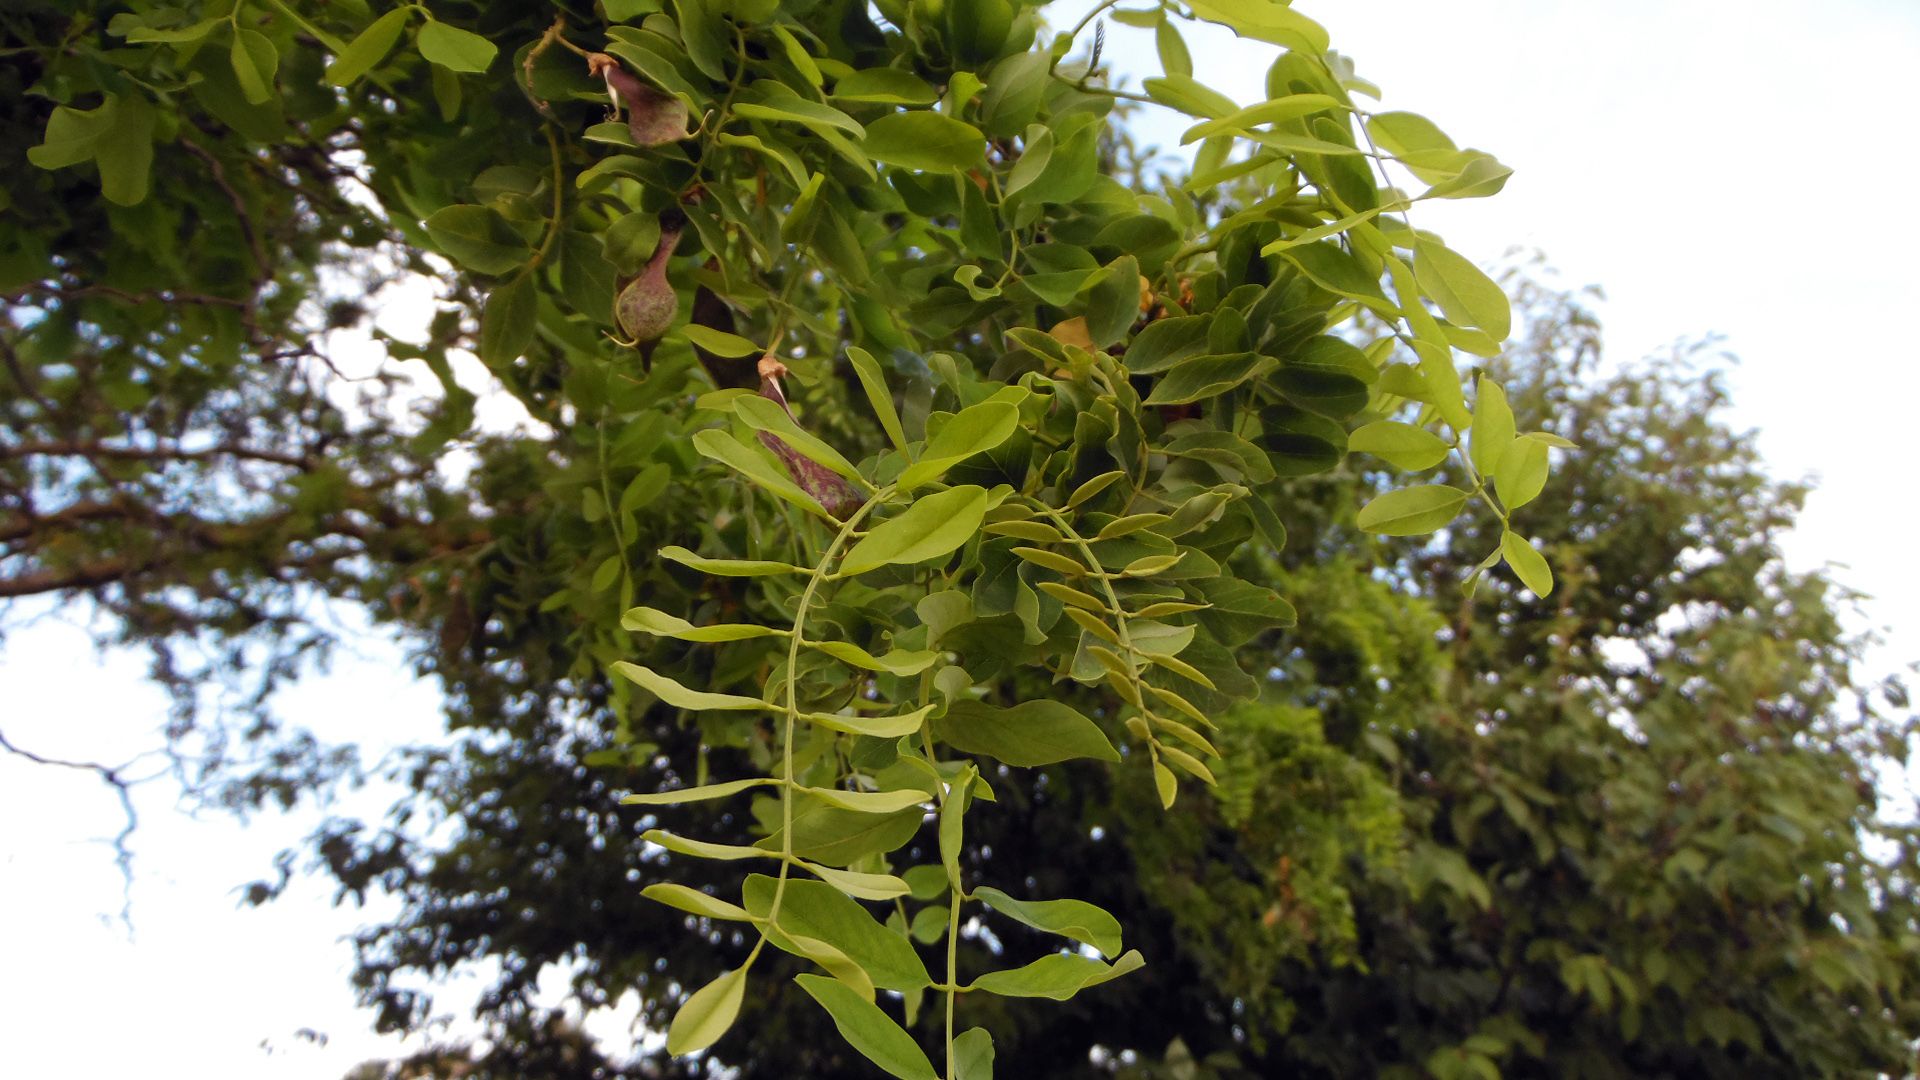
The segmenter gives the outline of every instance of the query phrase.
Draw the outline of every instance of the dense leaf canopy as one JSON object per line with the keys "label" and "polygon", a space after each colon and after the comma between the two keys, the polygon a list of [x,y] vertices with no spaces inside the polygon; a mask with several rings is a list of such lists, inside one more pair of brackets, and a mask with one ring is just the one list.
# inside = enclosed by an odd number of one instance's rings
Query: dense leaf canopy
{"label": "dense leaf canopy", "polygon": [[[1551,1075],[1791,1076],[1904,1070],[1919,1029],[1914,835],[1878,808],[1877,763],[1906,754],[1902,688],[1858,685],[1832,584],[1782,567],[1776,546],[1803,493],[1771,481],[1719,416],[1720,384],[1681,362],[1602,372],[1593,320],[1575,299],[1517,280],[1518,301],[1421,225],[1422,201],[1496,195],[1507,170],[1413,114],[1369,110],[1373,90],[1306,15],[1269,0],[1098,7],[1074,24],[1010,0],[632,0],[531,4],[19,4],[6,15],[0,247],[0,598],[48,594],[98,605],[179,697],[173,744],[207,796],[239,808],[300,798],[359,770],[352,749],[279,725],[269,695],[333,640],[315,606],[348,603],[401,632],[446,692],[453,736],[394,767],[413,793],[385,822],[334,821],[285,864],[402,898],[400,917],[361,936],[357,987],[384,1027],[420,1027],[434,1008],[421,980],[488,961],[492,1075],[990,1076]],[[665,1048],[616,1065],[531,1004],[540,973],[561,966],[588,1007],[633,991]],[[1197,19],[1275,46],[1265,102],[1235,103],[1200,82],[1180,29]],[[1119,121],[1134,107],[1186,113],[1192,165],[1139,154]],[[1131,90],[1101,66],[1106,27],[1153,36],[1163,71]],[[424,278],[436,292],[418,334],[379,317]],[[220,681],[243,684],[245,722],[195,708]]]}

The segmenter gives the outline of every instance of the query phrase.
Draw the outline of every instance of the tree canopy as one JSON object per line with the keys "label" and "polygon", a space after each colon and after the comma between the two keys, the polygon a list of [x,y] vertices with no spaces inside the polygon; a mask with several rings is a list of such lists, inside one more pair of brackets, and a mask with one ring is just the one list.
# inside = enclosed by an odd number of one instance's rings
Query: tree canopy
{"label": "tree canopy", "polygon": [[[0,597],[53,595],[97,605],[176,693],[175,748],[210,798],[241,808],[302,798],[362,769],[351,748],[279,725],[270,696],[332,643],[315,601],[353,604],[404,635],[447,695],[452,738],[392,766],[414,793],[385,822],[334,821],[280,868],[402,898],[401,917],[362,935],[356,986],[384,1027],[420,1027],[433,1010],[417,979],[486,960],[499,967],[481,1010],[500,1035],[474,1066],[496,1075],[991,1076],[1499,1075],[1803,1075],[1905,1070],[1919,1027],[1913,833],[1878,807],[1876,763],[1906,756],[1903,688],[1859,684],[1831,582],[1782,567],[1777,547],[1803,492],[1773,481],[1721,418],[1718,380],[1679,363],[1601,371],[1595,322],[1576,299],[1518,280],[1518,302],[1421,224],[1422,201],[1496,195],[1507,170],[1415,114],[1370,109],[1374,90],[1307,15],[1270,0],[1096,6],[1075,23],[1011,0],[636,0],[520,5],[215,2],[25,5],[7,15],[0,359]],[[665,1045],[636,1063],[610,1063],[531,1004],[538,975],[558,965],[589,1008],[634,990]],[[1265,102],[1232,102],[1199,79],[1180,28],[1196,20],[1275,46]],[[1122,122],[1134,107],[1186,114],[1192,164],[1144,154]],[[1101,65],[1106,29],[1153,35],[1162,70],[1133,90]],[[376,325],[398,283],[437,283],[423,339]],[[209,679],[244,686],[242,722],[195,708]],[[477,378],[526,417],[505,430],[476,424]],[[385,351],[366,377],[339,351],[362,339]]]}

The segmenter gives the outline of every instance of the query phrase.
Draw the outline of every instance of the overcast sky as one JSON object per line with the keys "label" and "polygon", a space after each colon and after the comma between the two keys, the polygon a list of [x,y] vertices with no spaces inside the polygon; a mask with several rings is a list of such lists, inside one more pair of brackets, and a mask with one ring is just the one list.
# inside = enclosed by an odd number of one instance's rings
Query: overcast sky
{"label": "overcast sky", "polygon": [[[1384,106],[1424,113],[1464,144],[1493,152],[1517,172],[1498,198],[1416,208],[1414,222],[1487,264],[1515,245],[1542,250],[1570,285],[1601,284],[1610,354],[1635,358],[1679,338],[1718,331],[1743,362],[1735,370],[1738,421],[1761,430],[1761,446],[1777,476],[1820,478],[1789,557],[1802,569],[1835,563],[1840,581],[1874,595],[1863,623],[1897,628],[1875,661],[1890,666],[1920,658],[1920,577],[1910,569],[1910,457],[1920,364],[1906,324],[1920,308],[1920,222],[1894,198],[1903,179],[1920,173],[1920,5],[1908,0],[1612,0],[1342,0],[1297,0],[1385,92]],[[345,933],[382,910],[334,909],[316,882],[263,910],[238,908],[236,887],[267,874],[271,857],[317,823],[312,812],[270,817],[243,829],[229,819],[184,817],[167,780],[140,787],[133,937],[117,921],[121,882],[103,838],[119,830],[119,805],[92,777],[0,759],[0,952],[8,961],[0,1001],[8,1032],[0,1069],[14,1076],[173,1075],[336,1078],[366,1056],[395,1052],[352,1007]],[[133,655],[97,656],[74,623],[44,618],[11,634],[0,652],[0,716],[15,743],[44,753],[119,761],[154,746],[166,705]],[[412,680],[394,647],[371,640],[331,672],[282,697],[282,712],[337,737],[360,736],[374,749],[438,734],[437,694]],[[1245,104],[1257,100],[1272,49],[1221,34],[1189,34],[1200,78]],[[1111,25],[1111,54],[1123,70],[1157,75],[1148,34]],[[1176,143],[1183,118],[1148,129],[1162,143]],[[352,805],[375,811],[395,795],[375,789]],[[301,1038],[302,1027],[326,1033],[325,1046]]]}

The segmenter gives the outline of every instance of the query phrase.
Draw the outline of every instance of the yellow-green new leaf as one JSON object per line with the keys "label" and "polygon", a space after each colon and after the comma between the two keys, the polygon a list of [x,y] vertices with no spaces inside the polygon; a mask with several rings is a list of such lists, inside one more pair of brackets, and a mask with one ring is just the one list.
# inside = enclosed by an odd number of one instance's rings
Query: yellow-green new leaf
{"label": "yellow-green new leaf", "polygon": [[1476,469],[1484,476],[1494,476],[1503,457],[1515,440],[1515,420],[1503,388],[1493,380],[1482,376],[1477,387],[1471,430],[1470,456]]}
{"label": "yellow-green new leaf", "polygon": [[1094,959],[1076,954],[1056,954],[1042,958],[1020,968],[989,973],[975,980],[969,989],[1013,997],[1041,997],[1062,1001],[1067,1000],[1083,989],[1103,983],[1144,967],[1144,960],[1137,950],[1131,950],[1110,966]]}
{"label": "yellow-green new leaf", "polygon": [[768,710],[773,708],[761,699],[739,695],[711,693],[693,690],[644,666],[625,661],[617,661],[612,666],[612,670],[639,685],[666,703],[675,707],[691,710]]}
{"label": "yellow-green new leaf", "polygon": [[1470,261],[1443,245],[1420,237],[1416,242],[1414,270],[1422,291],[1437,303],[1451,322],[1482,329],[1497,342],[1505,340],[1510,332],[1511,311],[1509,300],[1501,287]]}
{"label": "yellow-green new leaf", "polygon": [[930,797],[926,792],[915,789],[871,792],[816,788],[804,788],[803,793],[835,807],[866,813],[889,814],[927,802]]}
{"label": "yellow-green new leaf", "polygon": [[802,713],[801,718],[812,724],[832,730],[881,738],[898,738],[918,733],[926,718],[936,706],[930,704],[912,712],[900,715],[876,716],[845,715],[822,713]]}
{"label": "yellow-green new leaf", "polygon": [[1428,429],[1397,421],[1379,421],[1362,426],[1349,435],[1350,450],[1371,453],[1402,469],[1419,472],[1439,464],[1451,450],[1451,445]]}
{"label": "yellow-green new leaf", "polygon": [[904,880],[894,875],[859,872],[828,867],[802,859],[797,861],[801,866],[847,895],[860,899],[883,902],[907,895],[911,890]]}
{"label": "yellow-green new leaf", "polygon": [[743,357],[760,355],[763,351],[759,345],[741,336],[697,324],[689,324],[683,328],[683,333],[692,344],[708,352],[725,357]]}
{"label": "yellow-green new leaf", "polygon": [[1548,443],[1530,435],[1515,439],[1501,456],[1493,474],[1497,492],[1509,510],[1517,509],[1535,499],[1544,488],[1549,472]]}
{"label": "yellow-green new leaf", "polygon": [[903,456],[907,454],[908,446],[904,431],[882,372],[876,360],[866,350],[856,346],[849,346],[848,351],[849,359],[875,413],[892,444]]}
{"label": "yellow-green new leaf", "polygon": [[702,572],[718,576],[745,577],[811,573],[809,569],[782,562],[762,560],[713,559],[700,556],[683,547],[675,545],[659,549],[659,556]]}
{"label": "yellow-green new leaf", "polygon": [[914,1040],[878,1007],[839,981],[825,976],[803,974],[796,977],[796,982],[828,1012],[840,1034],[853,1048],[886,1073],[901,1080],[937,1080],[937,1075],[926,1055]]}
{"label": "yellow-green new leaf", "polygon": [[1544,597],[1551,594],[1554,584],[1551,568],[1545,558],[1520,534],[1508,531],[1503,534],[1501,545],[1501,554],[1523,584],[1538,596]]}
{"label": "yellow-green new leaf", "polygon": [[1181,145],[1187,145],[1206,137],[1224,133],[1233,134],[1244,133],[1261,124],[1282,122],[1329,109],[1346,109],[1345,105],[1331,96],[1319,94],[1295,94],[1287,97],[1274,99],[1241,109],[1229,115],[1192,126],[1182,135]]}
{"label": "yellow-green new leaf", "polygon": [[1364,531],[1391,536],[1412,536],[1430,533],[1450,523],[1458,514],[1468,498],[1466,491],[1443,485],[1427,485],[1387,492],[1372,499],[1357,515],[1356,524]]}
{"label": "yellow-green new leaf", "polygon": [[747,921],[752,917],[746,909],[690,887],[675,883],[656,883],[645,888],[640,892],[643,897],[692,914],[728,921]]}
{"label": "yellow-green new leaf", "polygon": [[674,1017],[669,1029],[667,1043],[669,1052],[676,1056],[694,1053],[708,1048],[726,1033],[737,1017],[743,997],[747,970],[743,967],[725,973],[692,994]]}
{"label": "yellow-green new leaf", "polygon": [[752,778],[667,791],[631,794],[620,799],[622,804],[637,805],[673,805],[724,798],[753,788],[776,785],[781,782],[772,776]]}
{"label": "yellow-green new leaf", "polygon": [[807,646],[852,666],[873,671],[882,671],[902,677],[918,674],[932,665],[939,658],[936,652],[925,650],[892,650],[881,656],[875,656],[859,646],[849,642],[835,641],[806,641]]}
{"label": "yellow-green new leaf", "polygon": [[916,500],[905,512],[875,527],[845,555],[838,572],[840,576],[852,576],[887,565],[917,563],[948,555],[977,534],[987,507],[987,491],[977,486],[963,485]]}
{"label": "yellow-green new leaf", "polygon": [[643,833],[641,839],[679,854],[719,861],[734,861],[758,858],[777,858],[779,853],[748,846],[719,844],[683,837],[660,829],[653,829]]}
{"label": "yellow-green new leaf", "polygon": [[973,456],[995,448],[1011,436],[1019,421],[1018,409],[1008,402],[988,400],[967,408],[954,416],[927,443],[919,460],[902,472],[896,485],[903,493],[940,478],[948,469]]}
{"label": "yellow-green new leaf", "polygon": [[992,887],[978,887],[972,894],[994,910],[1028,926],[1067,937],[1091,946],[1107,957],[1118,955],[1122,945],[1122,927],[1116,918],[1098,906],[1079,900],[1022,901]]}
{"label": "yellow-green new leaf", "polygon": [[771,636],[784,636],[791,631],[754,624],[715,624],[697,626],[670,614],[650,607],[640,606],[629,610],[622,616],[622,627],[627,630],[692,642],[726,642]]}

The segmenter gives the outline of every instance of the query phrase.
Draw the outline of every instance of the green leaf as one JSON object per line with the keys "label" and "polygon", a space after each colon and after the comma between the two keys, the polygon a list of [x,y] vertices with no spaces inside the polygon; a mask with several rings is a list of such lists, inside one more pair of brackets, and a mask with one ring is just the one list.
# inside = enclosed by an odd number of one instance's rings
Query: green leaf
{"label": "green leaf", "polygon": [[777,561],[716,559],[702,557],[681,546],[669,546],[658,550],[660,556],[704,573],[730,577],[746,577],[810,573],[809,569]]}
{"label": "green leaf", "polygon": [[718,82],[727,82],[728,74],[726,60],[731,51],[731,32],[717,10],[705,0],[674,0],[675,21],[684,44],[687,57],[701,73]]}
{"label": "green leaf", "polygon": [[1537,497],[1544,488],[1549,472],[1548,443],[1530,436],[1514,439],[1502,454],[1493,472],[1493,478],[1500,498],[1510,511],[1522,507]]}
{"label": "green leaf", "polygon": [[1191,76],[1193,72],[1193,64],[1190,51],[1172,21],[1162,17],[1154,26],[1156,51],[1165,74]]}
{"label": "green leaf", "polygon": [[1070,999],[1080,990],[1103,983],[1144,967],[1144,958],[1136,950],[1128,952],[1110,966],[1092,958],[1073,954],[1057,954],[1045,957],[1019,968],[988,973],[974,980],[969,989],[1013,997],[1040,997],[1063,1001]]}
{"label": "green leaf", "polygon": [[970,124],[934,111],[909,111],[884,115],[867,126],[861,149],[874,160],[899,167],[923,171],[959,171],[984,165],[984,135]]}
{"label": "green leaf", "polygon": [[939,659],[939,653],[926,650],[893,650],[878,658],[852,642],[838,641],[807,641],[808,646],[853,666],[872,671],[883,671],[902,677],[919,674]]}
{"label": "green leaf", "polygon": [[416,43],[422,57],[451,71],[465,73],[481,73],[487,70],[498,51],[494,43],[480,35],[431,19],[418,32]]}
{"label": "green leaf", "polygon": [[618,661],[611,665],[612,670],[639,685],[669,705],[687,710],[771,710],[771,706],[757,698],[728,694],[718,694],[692,690],[672,679],[643,666],[624,661]]}
{"label": "green leaf", "polygon": [[993,1080],[994,1049],[990,1033],[985,1028],[975,1027],[963,1032],[953,1039],[954,1069],[954,1080]]}
{"label": "green leaf", "polygon": [[273,99],[275,91],[274,81],[280,57],[271,40],[257,31],[242,28],[235,31],[230,49],[230,62],[237,82],[246,100],[253,104],[265,104]]}
{"label": "green leaf", "polygon": [[684,336],[697,347],[723,357],[738,357],[757,356],[766,351],[752,341],[740,336],[701,325],[689,323],[683,330]]}
{"label": "green leaf", "polygon": [[705,917],[729,921],[745,921],[752,917],[746,909],[687,886],[675,883],[657,883],[644,888],[640,893],[644,897],[677,909]]}
{"label": "green leaf", "polygon": [[876,1005],[866,1000],[839,981],[825,976],[801,974],[794,980],[828,1012],[841,1035],[854,1049],[888,1074],[902,1080],[939,1080],[931,1064],[916,1042]]}
{"label": "green leaf", "polygon": [[110,124],[93,150],[100,176],[103,196],[111,202],[125,206],[140,204],[148,194],[153,153],[153,135],[157,114],[144,98],[135,93],[119,99]]}
{"label": "green leaf", "polygon": [[902,472],[895,484],[901,492],[907,492],[940,478],[953,466],[975,455],[998,447],[1010,436],[1018,425],[1019,415],[1017,407],[1006,401],[988,400],[969,407],[952,417],[927,443],[919,460]]}
{"label": "green leaf", "polygon": [[840,130],[857,137],[863,133],[863,126],[845,113],[826,105],[795,97],[780,96],[764,103],[748,102],[736,103],[733,108],[734,113],[747,118],[797,124],[822,133]]}
{"label": "green leaf", "polygon": [[[790,879],[786,884],[776,924],[781,931],[830,942],[867,973],[876,987],[909,994],[933,983],[923,962],[908,940],[884,927],[863,907],[830,883]],[[743,896],[746,911],[763,920],[771,914],[773,894],[780,888],[775,877],[753,874],[744,883]]]}
{"label": "green leaf", "polygon": [[1510,332],[1510,302],[1501,287],[1470,261],[1443,245],[1421,237],[1416,239],[1414,270],[1421,289],[1436,302],[1451,322],[1482,329],[1497,342],[1505,340]]}
{"label": "green leaf", "polygon": [[532,252],[527,243],[499,212],[489,207],[471,204],[457,204],[440,209],[425,220],[425,228],[440,251],[465,268],[480,273],[498,275],[514,270],[531,258]]}
{"label": "green leaf", "polygon": [[622,616],[621,625],[625,630],[695,642],[727,642],[771,636],[783,636],[790,631],[749,623],[726,623],[697,626],[670,614],[650,607],[640,606],[629,610]]}
{"label": "green leaf", "polygon": [[800,793],[835,807],[870,814],[892,814],[929,801],[931,797],[926,792],[915,789],[876,791],[852,791],[840,789],[800,788]]}
{"label": "green leaf", "polygon": [[1483,375],[1478,382],[1471,426],[1470,457],[1476,469],[1484,476],[1494,475],[1503,457],[1515,440],[1515,420],[1502,386]]}
{"label": "green leaf", "polygon": [[979,531],[987,506],[987,492],[978,486],[964,485],[918,499],[903,513],[875,527],[844,556],[837,575],[849,577],[888,565],[917,563],[948,555],[968,541]]}
{"label": "green leaf", "polygon": [[721,844],[696,840],[653,828],[642,834],[641,840],[658,845],[672,852],[698,858],[725,861],[778,857],[778,853],[755,847]]}
{"label": "green leaf", "polygon": [[812,724],[832,730],[881,738],[898,738],[918,733],[926,718],[936,706],[931,704],[906,714],[882,716],[844,715],[821,713],[802,713],[801,718]]}
{"label": "green leaf", "polygon": [[1111,762],[1120,760],[1117,752],[1095,723],[1064,703],[1048,700],[1033,700],[1005,709],[974,701],[955,702],[935,725],[936,735],[962,752],[985,755],[1017,767],[1036,767],[1076,758],[1089,758]]}
{"label": "green leaf", "polygon": [[531,275],[519,275],[498,286],[488,294],[483,306],[477,355],[483,363],[496,372],[501,372],[527,351],[534,341],[537,312],[537,295]]}
{"label": "green leaf", "polygon": [[773,777],[757,777],[715,784],[650,793],[635,793],[622,797],[620,803],[631,805],[676,805],[725,798],[746,790],[778,784],[779,780]]}
{"label": "green leaf", "polygon": [[[907,843],[920,828],[924,813],[917,807],[885,815],[849,810],[810,796],[797,794],[794,798],[792,821],[792,851],[799,856],[835,866],[846,866],[864,857],[893,851]],[[786,829],[783,825],[754,845],[761,850],[776,854],[782,851]]]}
{"label": "green leaf", "polygon": [[1555,584],[1549,563],[1523,536],[1507,530],[1502,536],[1501,553],[1505,560],[1525,586],[1538,596],[1543,597],[1550,595]]}
{"label": "green leaf", "polygon": [[776,496],[808,512],[831,518],[820,504],[778,469],[771,459],[736,439],[731,433],[717,428],[708,428],[695,433],[691,442],[701,455],[720,462]]}
{"label": "green leaf", "polygon": [[745,989],[746,967],[724,973],[692,994],[671,1021],[667,1039],[668,1052],[676,1056],[694,1053],[709,1047],[725,1034],[737,1017]]}
{"label": "green leaf", "polygon": [[1151,405],[1168,405],[1189,403],[1219,396],[1275,366],[1275,361],[1255,353],[1244,352],[1230,354],[1194,357],[1176,364],[1156,384],[1144,404]]}
{"label": "green leaf", "polygon": [[386,13],[369,25],[346,46],[326,69],[325,78],[332,85],[345,87],[356,81],[384,59],[399,40],[409,19],[412,7],[402,6]]}
{"label": "green leaf", "polygon": [[1325,52],[1329,46],[1329,35],[1319,24],[1282,3],[1271,0],[1200,0],[1187,4],[1197,17],[1229,28],[1239,36],[1264,41],[1313,55]]}
{"label": "green leaf", "polygon": [[[126,33],[127,43],[159,43],[182,44],[203,40],[214,30],[229,22],[225,17],[213,17],[176,29],[166,29],[142,26],[133,28]],[[110,23],[109,33],[117,32]]]}
{"label": "green leaf", "polygon": [[851,897],[881,902],[887,902],[908,894],[910,890],[905,880],[893,875],[857,872],[822,866],[800,859],[798,864]]}
{"label": "green leaf", "polygon": [[1356,523],[1361,530],[1389,536],[1409,536],[1426,534],[1445,526],[1455,518],[1468,499],[1468,492],[1444,485],[1427,485],[1388,492],[1373,498],[1358,514]]}
{"label": "green leaf", "polygon": [[1417,471],[1431,468],[1443,461],[1451,450],[1451,445],[1427,429],[1398,421],[1380,421],[1361,426],[1349,435],[1350,450],[1371,453],[1402,469]]}
{"label": "green leaf", "polygon": [[1145,79],[1142,84],[1147,94],[1157,102],[1184,113],[1205,119],[1217,119],[1231,115],[1239,111],[1235,101],[1186,75],[1169,75],[1164,77]]}
{"label": "green leaf", "polygon": [[908,448],[906,437],[883,374],[876,360],[864,349],[857,346],[849,346],[848,355],[870,404],[891,442],[902,455],[906,455]]}
{"label": "green leaf", "polygon": [[988,887],[978,887],[972,894],[994,910],[1030,927],[1070,938],[1091,946],[1110,959],[1119,953],[1122,941],[1122,929],[1117,919],[1100,907],[1080,900],[1023,901],[1014,899],[1002,891]]}
{"label": "green leaf", "polygon": [[831,97],[844,100],[899,105],[929,105],[939,99],[938,91],[924,80],[908,71],[892,68],[872,68],[851,72],[836,81]]}
{"label": "green leaf", "polygon": [[1283,122],[1330,109],[1345,109],[1344,104],[1332,97],[1320,94],[1295,94],[1287,97],[1274,99],[1238,110],[1228,115],[1192,126],[1181,136],[1181,145],[1187,145],[1204,138],[1224,133],[1243,134],[1262,124]]}

